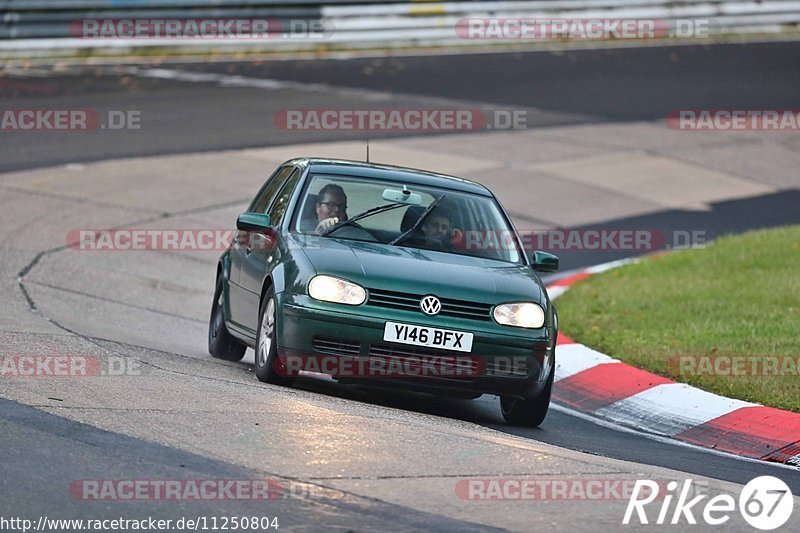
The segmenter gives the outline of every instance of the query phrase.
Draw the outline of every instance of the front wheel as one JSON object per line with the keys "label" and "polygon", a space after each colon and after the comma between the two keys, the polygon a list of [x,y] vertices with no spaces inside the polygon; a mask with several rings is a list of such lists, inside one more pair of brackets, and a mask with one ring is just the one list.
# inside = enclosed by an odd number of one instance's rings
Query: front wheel
{"label": "front wheel", "polygon": [[537,398],[530,400],[526,400],[502,396],[501,399],[501,409],[503,417],[508,423],[521,426],[534,427],[538,427],[544,420],[549,409],[554,375],[554,367],[550,373],[548,380],[543,390]]}
{"label": "front wheel", "polygon": [[293,377],[288,376],[286,372],[279,372],[280,361],[278,361],[276,335],[276,300],[271,286],[266,292],[262,301],[260,310],[257,334],[257,343],[255,349],[255,374],[260,381],[280,385],[290,385],[295,381]]}
{"label": "front wheel", "polygon": [[238,361],[242,359],[245,353],[247,346],[233,337],[229,332],[225,324],[223,286],[223,279],[221,273],[217,280],[216,286],[209,323],[208,342],[208,351],[213,357],[229,361]]}

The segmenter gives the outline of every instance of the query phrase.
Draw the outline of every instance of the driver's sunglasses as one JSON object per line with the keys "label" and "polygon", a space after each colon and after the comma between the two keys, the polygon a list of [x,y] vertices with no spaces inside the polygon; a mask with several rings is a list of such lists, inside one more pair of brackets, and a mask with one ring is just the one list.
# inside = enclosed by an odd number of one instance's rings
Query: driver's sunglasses
{"label": "driver's sunglasses", "polygon": [[327,207],[329,210],[333,210],[337,209],[342,211],[346,210],[347,206],[345,202],[345,204],[341,204],[328,201],[330,202],[317,202],[318,205],[322,205]]}

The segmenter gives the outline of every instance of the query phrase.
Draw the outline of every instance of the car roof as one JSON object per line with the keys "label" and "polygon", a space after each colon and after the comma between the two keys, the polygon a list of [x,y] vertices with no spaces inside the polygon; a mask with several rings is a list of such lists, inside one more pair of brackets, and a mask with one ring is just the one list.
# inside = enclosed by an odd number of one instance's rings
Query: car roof
{"label": "car roof", "polygon": [[484,186],[476,182],[457,177],[412,168],[348,160],[321,158],[296,158],[283,163],[310,167],[311,172],[318,174],[328,174],[359,177],[365,177],[418,185],[436,187],[489,196],[493,196],[491,192]]}

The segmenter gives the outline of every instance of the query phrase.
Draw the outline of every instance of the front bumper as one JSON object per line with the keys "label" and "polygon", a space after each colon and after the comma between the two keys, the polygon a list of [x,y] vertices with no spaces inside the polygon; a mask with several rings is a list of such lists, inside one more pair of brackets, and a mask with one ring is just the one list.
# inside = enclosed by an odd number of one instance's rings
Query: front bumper
{"label": "front bumper", "polygon": [[[426,372],[423,377],[418,374],[359,377],[357,381],[378,381],[385,386],[431,392],[450,392],[457,395],[497,394],[521,398],[535,398],[541,392],[554,365],[555,329],[551,326],[535,330],[504,327],[491,322],[425,316],[421,313],[363,305],[349,306],[316,301],[306,295],[286,292],[276,295],[278,306],[277,340],[279,355],[286,356],[339,357],[363,364],[409,361],[407,357],[470,360],[475,363],[468,373]],[[383,341],[384,324],[388,321],[470,332],[474,335],[471,353],[447,352],[422,347]],[[408,368],[400,365],[391,368]]]}

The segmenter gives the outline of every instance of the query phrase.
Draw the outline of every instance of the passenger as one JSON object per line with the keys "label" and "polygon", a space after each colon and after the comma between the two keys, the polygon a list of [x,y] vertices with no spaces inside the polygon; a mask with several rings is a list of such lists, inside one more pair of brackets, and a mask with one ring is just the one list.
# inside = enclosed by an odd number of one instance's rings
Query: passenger
{"label": "passenger", "polygon": [[435,208],[426,218],[421,227],[425,240],[425,247],[440,250],[449,249],[452,235],[452,227],[451,218],[447,210]]}

